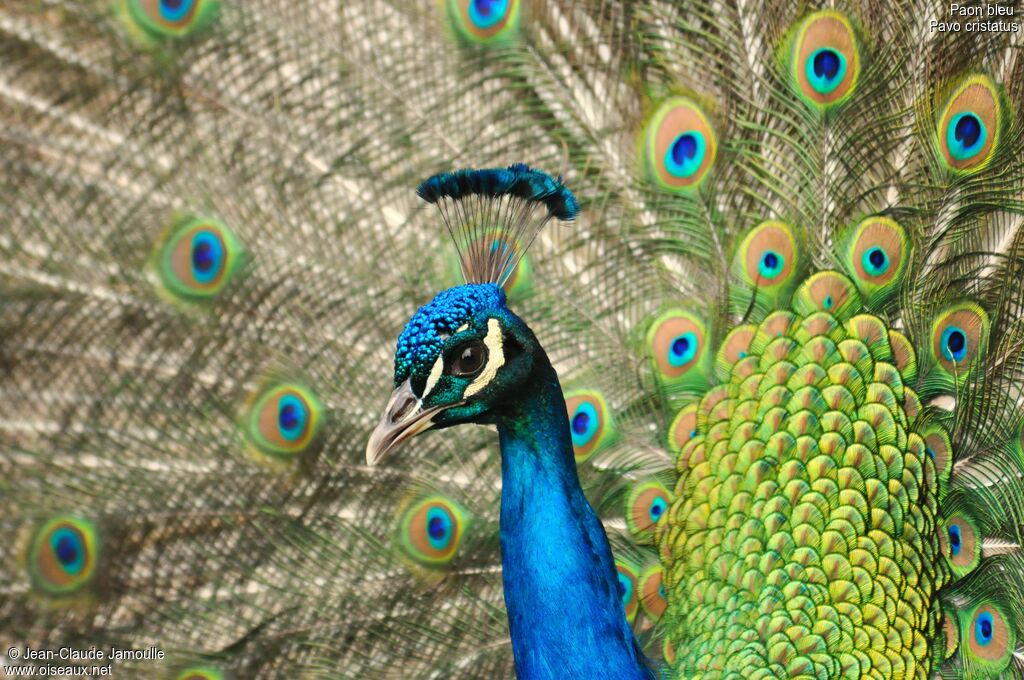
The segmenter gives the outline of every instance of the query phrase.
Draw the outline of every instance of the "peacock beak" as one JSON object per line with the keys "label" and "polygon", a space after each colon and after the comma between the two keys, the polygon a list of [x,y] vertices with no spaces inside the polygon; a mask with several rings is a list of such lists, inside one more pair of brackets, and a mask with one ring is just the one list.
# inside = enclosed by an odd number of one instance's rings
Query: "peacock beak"
{"label": "peacock beak", "polygon": [[404,441],[428,429],[433,426],[432,417],[445,408],[440,406],[424,409],[422,402],[413,392],[409,380],[405,380],[392,394],[381,419],[369,438],[366,450],[367,464],[372,466],[381,461]]}

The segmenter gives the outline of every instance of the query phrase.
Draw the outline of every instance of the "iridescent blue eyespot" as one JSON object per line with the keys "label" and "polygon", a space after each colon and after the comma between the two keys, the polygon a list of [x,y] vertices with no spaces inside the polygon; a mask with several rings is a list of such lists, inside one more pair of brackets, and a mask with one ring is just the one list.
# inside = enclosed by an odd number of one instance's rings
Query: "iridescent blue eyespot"
{"label": "iridescent blue eyespot", "polygon": [[620,560],[616,560],[617,584],[617,589],[623,604],[627,621],[632,624],[639,609],[638,572],[636,565]]}
{"label": "iridescent blue eyespot", "polygon": [[427,513],[427,538],[430,544],[435,550],[442,551],[448,548],[453,534],[453,528],[454,522],[451,514],[441,507],[431,507]]}
{"label": "iridescent blue eyespot", "polygon": [[988,165],[1000,146],[1000,141],[1005,125],[1000,88],[987,76],[976,74],[965,78],[954,91],[937,119],[936,136],[937,148],[942,161],[955,173],[971,173],[982,169]]}
{"label": "iridescent blue eyespot", "polygon": [[204,230],[196,233],[192,238],[191,251],[191,259],[194,279],[201,284],[208,284],[219,275],[224,263],[224,244],[213,232]]}
{"label": "iridescent blue eyespot", "polygon": [[404,503],[400,507],[400,518],[397,530],[398,546],[404,555],[417,563],[420,567],[437,568],[444,567],[453,560],[470,521],[470,515],[454,500],[439,494]]}
{"label": "iridescent blue eyespot", "polygon": [[1019,677],[1020,674],[1014,662],[1016,655],[1018,632],[1014,617],[1008,617],[997,603],[1001,599],[1005,599],[1005,593],[994,593],[983,599],[973,610],[963,609],[955,610],[954,615],[959,618],[966,644],[960,644],[956,651],[967,662],[963,665],[972,672],[960,673],[962,677],[994,678]]}
{"label": "iridescent blue eyespot", "polygon": [[574,454],[577,464],[581,464],[613,441],[616,435],[614,420],[602,395],[596,390],[576,389],[565,392],[565,405],[570,427],[570,433]]}
{"label": "iridescent blue eyespot", "polygon": [[974,146],[979,140],[982,131],[981,124],[977,117],[972,114],[961,114],[956,118],[955,131],[955,138],[965,147],[969,148]]}
{"label": "iridescent blue eyespot", "polygon": [[758,269],[760,275],[766,279],[774,279],[781,273],[785,265],[785,260],[783,256],[777,252],[772,250],[766,250],[763,254],[759,262]]}
{"label": "iridescent blue eyespot", "polygon": [[245,435],[252,453],[278,461],[292,460],[296,456],[309,448],[317,436],[323,416],[323,407],[315,395],[303,386],[293,383],[284,383],[272,386],[254,396],[245,418]]}
{"label": "iridescent blue eyespot", "polygon": [[583,447],[587,445],[594,436],[598,428],[599,422],[599,417],[595,407],[590,403],[584,402],[579,404],[578,408],[572,416],[571,423],[571,434],[573,445],[577,447]]}
{"label": "iridescent blue eyespot", "polygon": [[45,523],[34,532],[27,558],[27,567],[34,587],[49,595],[60,596],[75,592],[89,584],[95,575],[100,553],[99,537],[93,524],[87,520],[70,516],[58,516]]}
{"label": "iridescent blue eyespot", "polygon": [[669,146],[664,159],[665,168],[672,177],[687,178],[693,176],[700,168],[704,160],[706,152],[706,142],[703,135],[696,131],[689,131],[676,136],[674,140]]}
{"label": "iridescent blue eyespot", "polygon": [[192,253],[192,260],[193,268],[198,272],[208,272],[215,266],[214,247],[206,241],[194,243]]}
{"label": "iridescent blue eyespot", "polygon": [[660,104],[644,129],[642,139],[642,163],[651,180],[662,188],[675,193],[689,193],[700,185],[710,172],[714,164],[717,152],[717,138],[715,132],[700,106],[696,102],[684,97],[671,97]]}
{"label": "iridescent blue eyespot", "polygon": [[185,216],[175,220],[159,240],[152,256],[152,260],[161,285],[161,293],[181,301],[196,302],[216,296],[230,281],[241,260],[242,252],[240,245],[227,227],[211,218]]}
{"label": "iridescent blue eyespot", "polygon": [[633,581],[625,574],[620,571],[617,575],[618,579],[618,584],[617,589],[624,605],[628,606],[632,600],[633,594]]}
{"label": "iridescent blue eyespot", "polygon": [[963,576],[977,568],[981,562],[983,538],[974,520],[961,511],[957,511],[945,519],[945,530],[939,534],[941,549],[957,577]]}
{"label": "iridescent blue eyespot", "polygon": [[668,361],[671,366],[677,367],[686,365],[693,360],[699,348],[697,338],[695,332],[686,332],[674,338],[669,346]]}
{"label": "iridescent blue eyespot", "polygon": [[159,0],[159,10],[161,18],[170,22],[176,22],[182,20],[191,10],[196,0]]}
{"label": "iridescent blue eyespot", "polygon": [[643,543],[652,542],[654,530],[663,516],[667,513],[672,501],[671,495],[667,488],[657,479],[650,479],[631,486],[625,498],[625,517],[628,529],[636,540]]}
{"label": "iridescent blue eyespot", "polygon": [[435,540],[442,540],[447,532],[446,524],[443,518],[435,515],[429,518],[428,532],[429,536]]}
{"label": "iridescent blue eyespot", "polygon": [[932,323],[928,358],[935,364],[934,379],[946,389],[963,384],[970,374],[976,359],[984,354],[990,329],[989,317],[985,310],[974,302],[966,301],[949,307],[938,315]]}
{"label": "iridescent blue eyespot", "polygon": [[983,612],[976,618],[975,625],[975,637],[978,644],[983,646],[987,646],[992,642],[993,636],[993,618],[990,612]]}
{"label": "iridescent blue eyespot", "polygon": [[85,549],[80,535],[71,529],[65,528],[59,528],[51,534],[50,539],[51,547],[58,561],[67,573],[75,575],[82,571],[85,561]]}
{"label": "iridescent blue eyespot", "polygon": [[657,497],[652,502],[649,508],[648,513],[652,523],[656,524],[667,509],[667,504],[665,499],[661,497]]}
{"label": "iridescent blue eyespot", "polygon": [[474,43],[487,45],[503,42],[517,35],[519,20],[521,0],[444,0],[449,15],[459,36]]}
{"label": "iridescent blue eyespot", "polygon": [[278,400],[278,423],[282,438],[289,442],[293,442],[302,436],[305,430],[308,417],[308,409],[301,399],[292,394],[285,394]]}
{"label": "iridescent blue eyespot", "polygon": [[827,94],[833,91],[843,82],[847,69],[846,57],[836,50],[826,47],[815,50],[807,59],[805,65],[805,74],[808,82],[815,91],[821,94]]}
{"label": "iridescent blue eyespot", "polygon": [[882,248],[877,247],[873,247],[864,252],[862,259],[862,264],[866,272],[872,276],[878,276],[883,274],[888,270],[890,265],[888,256]]}
{"label": "iridescent blue eyespot", "polygon": [[816,110],[824,110],[847,99],[856,88],[860,69],[858,41],[852,24],[848,17],[834,10],[820,10],[805,17],[794,30],[789,62],[787,67],[791,74],[792,84],[801,98]]}
{"label": "iridescent blue eyespot", "polygon": [[509,5],[509,0],[470,0],[468,11],[469,18],[476,27],[480,29],[487,29],[494,26],[503,19],[508,11]]}
{"label": "iridescent blue eyespot", "polygon": [[877,215],[865,218],[842,239],[845,243],[843,261],[847,273],[864,299],[867,307],[872,308],[895,293],[899,287],[906,269],[911,248],[911,242],[904,228],[894,220],[888,217]]}
{"label": "iridescent blue eyespot", "polygon": [[944,330],[941,341],[942,352],[944,357],[955,362],[959,362],[963,360],[967,353],[968,342],[966,334],[961,328],[951,325]]}
{"label": "iridescent blue eyespot", "polygon": [[984,148],[988,133],[984,124],[979,117],[970,112],[963,112],[955,115],[951,118],[947,129],[946,140],[948,149],[953,158],[960,161],[968,159],[979,153]]}
{"label": "iridescent blue eyespot", "polygon": [[166,45],[168,41],[179,40],[193,35],[209,25],[219,14],[221,0],[113,0],[107,4],[115,6],[117,12],[131,36],[143,49],[154,49]]}
{"label": "iridescent blue eyespot", "polygon": [[700,318],[684,310],[670,309],[654,320],[647,331],[647,346],[657,378],[670,390],[700,389],[707,383],[707,373],[712,355],[706,342],[708,335],[706,326]]}
{"label": "iridescent blue eyespot", "polygon": [[955,556],[959,554],[962,548],[961,535],[961,530],[959,526],[955,525],[949,525],[948,530],[949,540],[951,553]]}

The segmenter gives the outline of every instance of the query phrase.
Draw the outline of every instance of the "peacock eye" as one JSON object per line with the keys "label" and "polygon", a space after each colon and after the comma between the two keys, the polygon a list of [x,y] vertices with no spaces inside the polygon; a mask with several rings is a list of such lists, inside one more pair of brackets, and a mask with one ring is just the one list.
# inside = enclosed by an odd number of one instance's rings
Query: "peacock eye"
{"label": "peacock eye", "polygon": [[474,340],[466,343],[457,348],[454,354],[455,358],[451,366],[451,374],[458,376],[470,376],[478,372],[483,366],[486,360],[487,352],[485,345],[480,340]]}

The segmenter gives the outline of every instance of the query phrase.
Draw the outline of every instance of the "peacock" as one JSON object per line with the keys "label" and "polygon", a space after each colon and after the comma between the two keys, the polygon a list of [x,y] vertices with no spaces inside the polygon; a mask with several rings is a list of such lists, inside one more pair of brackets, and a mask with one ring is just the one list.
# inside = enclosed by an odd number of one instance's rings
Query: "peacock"
{"label": "peacock", "polygon": [[90,663],[113,677],[224,680],[266,678],[690,680],[1024,678],[1024,63],[1016,3],[739,0],[308,0],[7,0],[0,9],[0,375],[0,665],[5,673]]}

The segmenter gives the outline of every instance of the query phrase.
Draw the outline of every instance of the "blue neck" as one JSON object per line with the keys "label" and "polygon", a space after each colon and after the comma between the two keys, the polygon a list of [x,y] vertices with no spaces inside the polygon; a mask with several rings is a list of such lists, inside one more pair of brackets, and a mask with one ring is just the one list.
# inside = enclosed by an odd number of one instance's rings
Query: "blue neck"
{"label": "blue neck", "polygon": [[501,535],[504,590],[518,680],[579,679],[647,680],[654,676],[646,668],[624,613],[611,550],[602,525],[583,494],[577,474],[565,404],[557,377],[545,358],[535,375],[527,397],[513,405],[498,424],[502,456]]}

